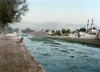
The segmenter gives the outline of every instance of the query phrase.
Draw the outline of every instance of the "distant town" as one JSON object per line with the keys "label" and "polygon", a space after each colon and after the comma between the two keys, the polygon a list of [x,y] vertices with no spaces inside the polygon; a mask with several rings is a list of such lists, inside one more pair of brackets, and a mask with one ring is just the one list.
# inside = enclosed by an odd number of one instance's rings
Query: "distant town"
{"label": "distant town", "polygon": [[89,20],[87,22],[87,28],[81,27],[83,28],[77,29],[74,31],[69,30],[71,29],[67,29],[63,28],[62,30],[57,30],[43,29],[39,31],[32,30],[29,28],[22,30],[17,29],[19,28],[13,29],[10,27],[8,27],[7,31],[10,33],[15,33],[21,35],[31,35],[44,36],[42,37],[46,36],[45,37],[49,36],[56,37],[58,36],[63,37],[76,38],[86,38],[91,39],[98,38],[99,40],[100,36],[100,30],[99,30],[95,27],[94,26],[93,18],[91,24]]}

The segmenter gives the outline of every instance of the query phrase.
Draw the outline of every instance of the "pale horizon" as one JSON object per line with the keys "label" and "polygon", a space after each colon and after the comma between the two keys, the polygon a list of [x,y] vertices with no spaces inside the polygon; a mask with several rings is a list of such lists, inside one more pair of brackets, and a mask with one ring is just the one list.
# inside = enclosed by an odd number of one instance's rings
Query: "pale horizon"
{"label": "pale horizon", "polygon": [[[49,28],[42,23],[55,22],[58,22],[58,24],[60,23],[61,23],[60,25],[65,26],[65,24],[67,25],[72,24],[77,26],[77,24],[81,25],[79,26],[84,25],[84,27],[86,26],[88,18],[90,21],[90,25],[91,23],[92,17],[94,20],[94,25],[99,27],[100,25],[100,1],[98,0],[28,0],[29,6],[29,10],[26,14],[26,15],[22,17],[22,21],[21,22],[16,24],[17,25],[13,25],[13,26],[18,27],[19,25],[19,24],[23,26],[25,28],[24,26],[35,29],[38,29],[39,24],[40,25],[40,29],[44,27],[45,29],[45,27]],[[53,23],[55,25],[53,26],[52,24],[52,28],[53,27],[56,25],[58,25]],[[37,24],[38,22],[38,26]],[[59,25],[57,26],[58,27]]]}

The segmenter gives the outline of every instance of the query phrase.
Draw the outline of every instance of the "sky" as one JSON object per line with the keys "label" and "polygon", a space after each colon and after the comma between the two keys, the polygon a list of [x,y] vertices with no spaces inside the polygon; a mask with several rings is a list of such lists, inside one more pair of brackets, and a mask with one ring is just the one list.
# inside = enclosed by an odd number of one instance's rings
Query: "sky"
{"label": "sky", "polygon": [[77,28],[77,26],[83,26],[85,27],[87,23],[88,18],[89,19],[91,24],[92,17],[94,20],[94,25],[96,26],[100,26],[100,0],[27,0],[27,1],[29,5],[29,10],[26,14],[26,15],[22,17],[22,21],[21,22],[16,24],[17,25],[13,25],[16,27],[20,26],[21,28],[25,28],[27,27],[35,29],[39,30],[37,29],[48,28],[58,28],[59,26],[59,29],[64,27],[65,27],[69,28],[71,24],[72,28]]}

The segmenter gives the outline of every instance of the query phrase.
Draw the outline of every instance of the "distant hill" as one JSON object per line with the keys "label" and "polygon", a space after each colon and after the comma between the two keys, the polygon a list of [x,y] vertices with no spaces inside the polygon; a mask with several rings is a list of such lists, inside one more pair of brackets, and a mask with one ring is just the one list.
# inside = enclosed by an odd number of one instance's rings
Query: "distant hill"
{"label": "distant hill", "polygon": [[[71,31],[84,27],[85,27],[85,29],[87,24],[73,24],[69,23],[57,22],[48,22],[40,23],[36,22],[38,23],[26,22],[24,23],[23,21],[22,23],[13,25],[10,25],[14,28],[17,28],[22,29],[29,28],[33,30],[39,30],[46,29],[50,29],[61,30],[63,28],[67,29],[71,29]],[[96,27],[98,27],[97,25]],[[99,28],[100,30],[100,27]]]}

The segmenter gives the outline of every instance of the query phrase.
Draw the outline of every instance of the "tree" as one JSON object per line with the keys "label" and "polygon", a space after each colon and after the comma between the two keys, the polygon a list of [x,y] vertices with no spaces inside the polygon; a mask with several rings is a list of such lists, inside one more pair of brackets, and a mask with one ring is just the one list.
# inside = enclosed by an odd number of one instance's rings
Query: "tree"
{"label": "tree", "polygon": [[71,31],[70,30],[70,29],[67,29],[66,32],[68,36]]}
{"label": "tree", "polygon": [[63,27],[62,32],[64,34],[66,34],[66,31]]}
{"label": "tree", "polygon": [[49,31],[47,28],[46,33]]}
{"label": "tree", "polygon": [[17,32],[18,34],[19,29],[17,28],[13,29],[13,28],[8,26],[7,28],[7,32],[10,33]]}
{"label": "tree", "polygon": [[52,34],[56,33],[54,32],[56,31],[52,30]]}
{"label": "tree", "polygon": [[69,35],[70,31],[70,29],[65,30],[67,29],[62,29],[63,36],[64,35]]}
{"label": "tree", "polygon": [[84,28],[79,28],[81,29],[77,29],[77,31],[84,32],[86,32],[86,29]]}
{"label": "tree", "polygon": [[21,20],[21,16],[26,14],[25,13],[27,10],[28,12],[28,3],[27,5],[26,0],[0,0],[0,26],[1,32],[4,31],[6,26],[9,26],[7,25],[15,22],[20,22]]}
{"label": "tree", "polygon": [[25,28],[27,29],[21,31],[24,33],[30,33],[34,31],[29,28]]}
{"label": "tree", "polygon": [[60,36],[61,34],[60,30],[56,30],[55,35],[56,35]]}

